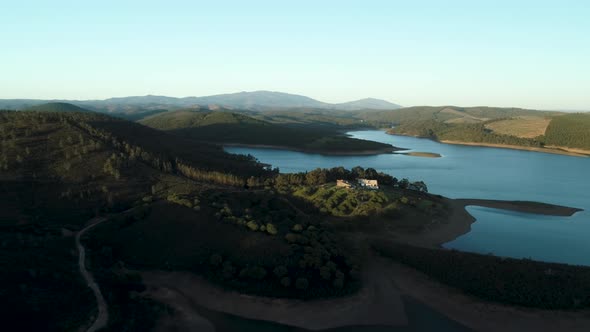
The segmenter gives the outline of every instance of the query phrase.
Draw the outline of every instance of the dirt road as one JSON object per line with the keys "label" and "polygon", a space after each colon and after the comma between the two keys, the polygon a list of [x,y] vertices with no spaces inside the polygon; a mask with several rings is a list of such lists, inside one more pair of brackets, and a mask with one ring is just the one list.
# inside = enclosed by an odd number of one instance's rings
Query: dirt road
{"label": "dirt road", "polygon": [[105,327],[108,321],[108,308],[105,300],[98,286],[94,280],[92,275],[88,271],[85,266],[85,249],[82,245],[80,240],[82,235],[87,231],[97,225],[107,220],[106,218],[97,218],[90,220],[89,225],[77,233],[75,240],[76,241],[76,245],[79,255],[78,263],[80,272],[89,287],[93,292],[97,302],[98,314],[93,323],[87,330],[87,332],[93,332]]}

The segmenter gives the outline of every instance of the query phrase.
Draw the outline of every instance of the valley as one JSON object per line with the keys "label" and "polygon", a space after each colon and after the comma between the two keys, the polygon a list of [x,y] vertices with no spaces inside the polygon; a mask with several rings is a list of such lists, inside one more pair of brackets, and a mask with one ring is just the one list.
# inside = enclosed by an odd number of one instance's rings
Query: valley
{"label": "valley", "polygon": [[[226,302],[198,299],[198,318],[230,314],[254,321],[267,320],[302,328],[323,329],[362,325],[369,331],[373,322],[393,327],[414,324],[403,309],[415,305],[397,290],[386,275],[376,279],[389,260],[423,273],[482,301],[542,308],[587,308],[587,301],[574,295],[586,292],[587,267],[513,259],[508,259],[514,271],[528,271],[519,277],[504,271],[504,275],[536,285],[506,294],[480,292],[489,280],[472,266],[479,265],[501,272],[506,258],[444,250],[448,243],[470,232],[475,218],[469,214],[471,205],[567,218],[588,206],[575,204],[541,204],[512,200],[455,200],[427,192],[444,193],[437,181],[412,175],[407,171],[381,171],[384,165],[362,168],[381,158],[393,158],[393,164],[446,161],[448,154],[424,144],[416,153],[414,141],[401,140],[396,145],[373,135],[392,137],[381,131],[345,132],[351,128],[365,128],[354,117],[334,116],[320,112],[285,111],[245,115],[226,110],[216,111],[179,110],[152,114],[136,123],[63,103],[36,106],[25,111],[0,112],[2,209],[3,285],[9,285],[18,280],[19,288],[0,288],[13,302],[3,308],[6,320],[36,317],[27,328],[42,326],[55,331],[106,324],[106,330],[150,330],[160,325],[162,319],[193,310],[178,307],[175,292],[189,298],[208,289],[217,294],[210,299],[228,298]],[[576,281],[554,291],[546,286],[545,270],[564,271],[550,278],[572,278]],[[340,179],[353,183],[360,179],[374,179],[380,189],[342,188],[335,185]],[[314,318],[313,301],[336,307],[331,317]],[[462,278],[448,278],[440,273],[450,266],[481,283],[475,285]],[[220,307],[218,303],[235,303],[237,295],[251,311]],[[198,290],[192,295],[171,285],[180,283],[188,279]],[[259,314],[275,302],[287,305],[281,314]],[[297,162],[269,160],[265,155],[297,154]],[[41,255],[49,266],[34,260],[22,260],[23,255]],[[90,290],[88,275],[78,272],[88,270],[99,288]],[[82,244],[85,255],[84,266],[75,264]],[[543,291],[549,302],[526,297]],[[91,219],[106,220],[88,229],[83,226]],[[108,308],[91,299],[101,293]],[[442,320],[455,331],[462,328],[454,322]],[[314,160],[333,160],[314,167]],[[50,272],[50,266],[59,266],[62,272]],[[367,312],[358,311],[359,306],[374,308]],[[288,303],[301,303],[299,312]],[[391,311],[391,306],[399,307],[396,316]],[[399,152],[397,145],[411,148]],[[23,250],[10,250],[17,245]],[[288,167],[303,167],[294,171]]]}

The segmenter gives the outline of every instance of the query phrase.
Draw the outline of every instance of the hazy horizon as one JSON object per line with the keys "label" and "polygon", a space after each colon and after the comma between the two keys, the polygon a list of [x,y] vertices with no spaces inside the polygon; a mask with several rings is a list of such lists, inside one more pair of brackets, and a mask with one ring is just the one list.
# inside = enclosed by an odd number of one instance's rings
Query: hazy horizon
{"label": "hazy horizon", "polygon": [[307,96],[327,103],[339,103],[371,97],[406,106],[437,105],[515,107],[533,109],[582,111],[590,109],[587,88],[590,84],[590,46],[588,42],[590,7],[583,1],[556,2],[552,1],[521,1],[517,4],[507,1],[474,3],[466,1],[408,3],[399,1],[370,1],[358,3],[328,1],[320,3],[301,1],[294,4],[278,4],[269,1],[208,3],[201,4],[185,1],[172,1],[161,3],[141,1],[81,3],[62,1],[25,1],[4,5],[6,12],[10,12],[0,24],[0,39],[4,47],[0,59],[3,64],[0,91],[0,99],[46,99],[87,100],[129,96],[158,95],[175,97],[202,96],[258,90],[277,91]]}

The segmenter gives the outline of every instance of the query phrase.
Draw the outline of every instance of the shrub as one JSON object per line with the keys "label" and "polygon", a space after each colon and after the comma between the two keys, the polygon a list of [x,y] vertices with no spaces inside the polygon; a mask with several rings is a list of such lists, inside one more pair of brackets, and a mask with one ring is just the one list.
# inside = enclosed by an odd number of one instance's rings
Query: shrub
{"label": "shrub", "polygon": [[333,281],[333,286],[338,289],[339,289],[343,288],[344,284],[344,280],[340,278],[338,278]]}
{"label": "shrub", "polygon": [[277,228],[271,223],[267,223],[266,226],[266,230],[269,234],[274,235],[276,235],[278,232]]}
{"label": "shrub", "polygon": [[214,266],[218,266],[222,263],[223,259],[221,255],[217,254],[212,254],[210,257],[210,264]]}
{"label": "shrub", "polygon": [[280,281],[282,286],[287,287],[289,287],[291,284],[291,279],[288,277],[282,277]]}
{"label": "shrub", "polygon": [[233,276],[236,270],[230,261],[225,261],[223,264],[222,277],[226,279],[231,279]]}
{"label": "shrub", "polygon": [[249,278],[254,279],[261,280],[265,278],[267,274],[267,271],[262,267],[256,266],[252,266],[254,267],[246,267],[241,270],[239,274],[241,278]]}
{"label": "shrub", "polygon": [[303,226],[300,224],[295,224],[292,228],[293,231],[295,232],[299,232],[303,231]]}
{"label": "shrub", "polygon": [[246,222],[248,223],[246,224],[249,229],[253,231],[257,231],[259,227],[259,225],[254,221],[248,221],[250,222]]}

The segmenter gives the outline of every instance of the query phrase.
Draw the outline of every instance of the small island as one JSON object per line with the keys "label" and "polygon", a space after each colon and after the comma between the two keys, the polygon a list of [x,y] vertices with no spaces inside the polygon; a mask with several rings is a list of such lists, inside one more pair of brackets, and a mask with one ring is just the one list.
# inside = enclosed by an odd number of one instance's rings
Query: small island
{"label": "small island", "polygon": [[397,154],[412,156],[416,157],[435,158],[439,158],[443,156],[437,153],[425,152],[405,152],[401,151],[403,152],[394,152]]}

